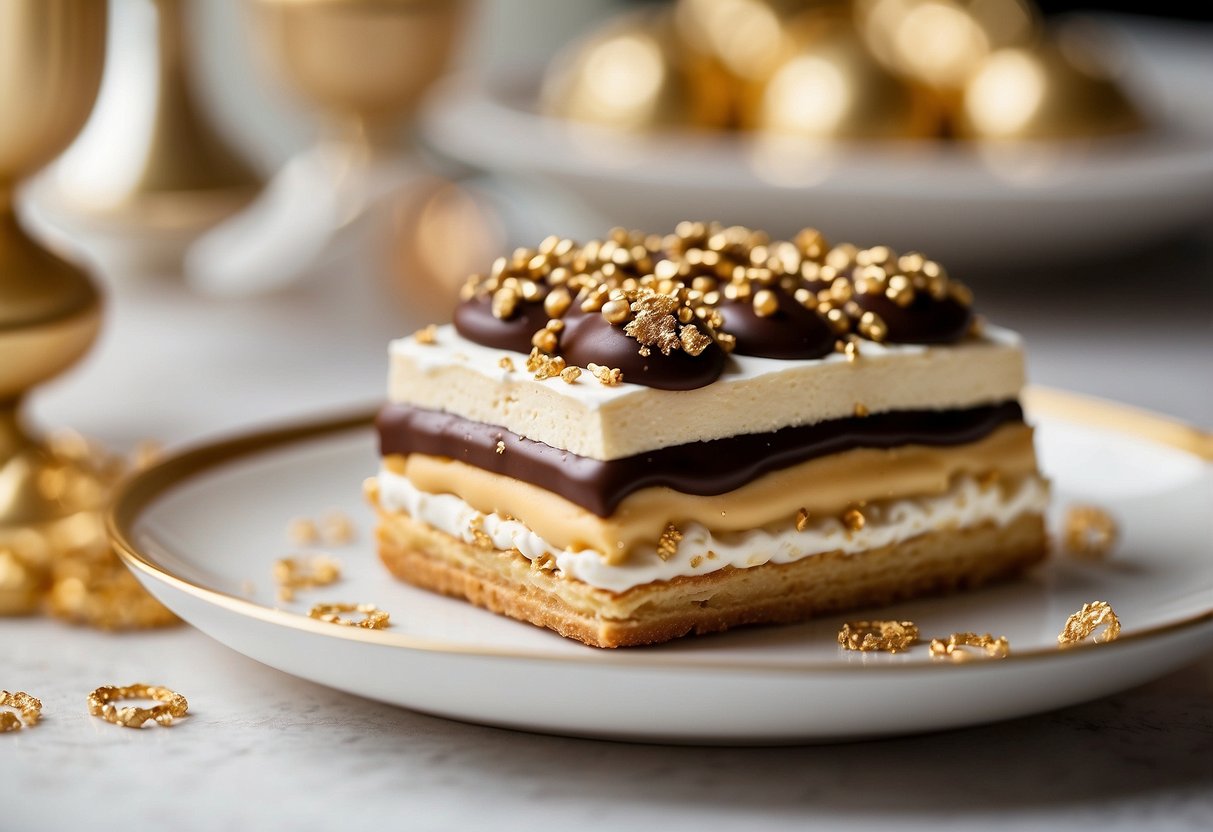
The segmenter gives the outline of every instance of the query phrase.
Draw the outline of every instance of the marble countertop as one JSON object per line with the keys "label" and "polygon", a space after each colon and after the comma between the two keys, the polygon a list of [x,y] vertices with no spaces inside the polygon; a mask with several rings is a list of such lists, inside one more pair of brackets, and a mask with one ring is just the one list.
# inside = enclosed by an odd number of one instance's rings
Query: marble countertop
{"label": "marble countertop", "polygon": [[[246,659],[186,627],[144,634],[106,635],[40,619],[0,619],[0,687],[27,690],[43,699],[45,719],[37,728],[0,737],[0,829],[146,828],[291,830],[384,823],[411,829],[651,828],[701,830],[734,826],[769,829],[1207,829],[1213,807],[1213,655],[1136,690],[1051,714],[937,735],[840,746],[772,749],[696,749],[604,743],[531,735],[445,721],[359,699],[295,679]],[[409,329],[396,309],[332,286],[254,302],[224,303],[194,298],[170,280],[128,284],[111,289],[107,329],[95,352],[77,369],[39,394],[31,413],[44,425],[70,425],[120,448],[152,436],[173,445],[240,428],[374,402],[382,395],[386,337]],[[993,281],[978,292],[991,319],[1026,332],[1033,378],[1040,382],[1120,399],[1213,426],[1213,286],[1208,245],[1202,246],[1205,265],[1172,277],[1170,296],[1188,302],[1150,306],[1135,304],[1136,291],[1084,273],[1038,277],[1034,290]],[[87,716],[84,696],[97,685],[139,680],[165,684],[189,696],[192,716],[171,729],[124,730]]]}

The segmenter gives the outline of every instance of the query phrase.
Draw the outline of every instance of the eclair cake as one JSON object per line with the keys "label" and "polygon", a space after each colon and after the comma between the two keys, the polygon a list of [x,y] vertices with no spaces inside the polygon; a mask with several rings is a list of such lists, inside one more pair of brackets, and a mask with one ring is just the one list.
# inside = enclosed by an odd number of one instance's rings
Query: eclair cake
{"label": "eclair cake", "polygon": [[451,325],[428,328],[390,344],[389,400],[376,421],[383,461],[367,490],[378,512],[378,555],[395,577],[599,647],[643,645],[746,625],[794,622],[821,614],[969,587],[1018,574],[1045,557],[1047,484],[1037,470],[1032,433],[1017,402],[1025,373],[1019,337],[975,317],[970,291],[922,254],[828,243],[811,228],[784,242],[741,227],[684,222],[666,236],[614,230],[606,239],[582,244],[554,237],[496,260],[488,274],[470,278]]}

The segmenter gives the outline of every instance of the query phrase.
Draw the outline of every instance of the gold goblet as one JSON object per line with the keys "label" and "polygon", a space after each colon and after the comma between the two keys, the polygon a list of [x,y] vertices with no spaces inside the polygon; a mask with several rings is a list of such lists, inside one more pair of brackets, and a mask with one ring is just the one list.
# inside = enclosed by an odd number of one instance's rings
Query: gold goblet
{"label": "gold goblet", "polygon": [[30,612],[49,576],[51,543],[74,534],[72,517],[95,507],[104,494],[95,473],[52,452],[23,429],[18,408],[28,389],[60,373],[87,352],[100,326],[99,296],[84,271],[39,246],[24,232],[14,213],[14,191],[19,183],[58,155],[80,131],[93,105],[103,69],[107,10],[105,0],[0,0],[0,613]]}

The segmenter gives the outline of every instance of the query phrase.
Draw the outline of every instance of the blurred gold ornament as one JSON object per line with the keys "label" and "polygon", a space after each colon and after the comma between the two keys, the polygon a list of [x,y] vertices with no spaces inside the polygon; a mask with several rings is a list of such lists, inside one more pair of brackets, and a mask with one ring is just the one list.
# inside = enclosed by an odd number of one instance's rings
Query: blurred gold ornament
{"label": "blurred gold ornament", "polygon": [[759,82],[770,75],[788,46],[787,22],[797,13],[822,4],[829,0],[677,0],[674,11],[674,25],[682,53],[682,61],[692,87],[718,99],[722,96],[727,99],[728,114],[725,119],[729,126],[736,126],[742,117],[740,111],[747,84]]}
{"label": "blurred gold ornament", "polygon": [[753,87],[745,108],[744,125],[751,128],[812,139],[851,138],[909,138],[937,136],[942,116],[931,94],[894,76],[871,55],[847,18],[828,12],[811,12],[795,20],[788,31],[792,44],[766,82]]}
{"label": "blurred gold ornament", "polygon": [[727,127],[732,106],[728,85],[713,83],[718,78],[691,74],[671,16],[663,11],[634,13],[611,21],[585,38],[569,45],[548,67],[540,98],[545,112],[570,119],[628,129],[640,129],[678,125]]}
{"label": "blurred gold ornament", "polygon": [[79,218],[106,232],[157,232],[190,237],[243,206],[253,196],[260,180],[218,134],[196,101],[186,26],[186,0],[121,0],[114,4],[115,25],[110,31],[112,55],[121,56],[107,65],[96,108],[78,140],[57,165],[47,205],[52,220],[71,229]]}
{"label": "blurred gold ornament", "polygon": [[1052,139],[1114,134],[1133,131],[1143,128],[1142,117],[1107,69],[1101,66],[1096,48],[1074,30],[1030,48],[1005,49],[995,52],[986,59],[965,88],[963,104],[957,115],[956,133],[965,137],[992,139]]}
{"label": "blurred gold ornament", "polygon": [[998,49],[1031,43],[1037,28],[1036,13],[1027,0],[856,0],[855,16],[866,44],[879,61],[896,73],[941,91],[957,92],[988,55]]}
{"label": "blurred gold ornament", "polygon": [[346,139],[357,138],[372,144],[392,143],[401,119],[413,113],[430,84],[445,70],[464,21],[467,4],[461,0],[256,0],[257,39],[284,77],[341,130]]}

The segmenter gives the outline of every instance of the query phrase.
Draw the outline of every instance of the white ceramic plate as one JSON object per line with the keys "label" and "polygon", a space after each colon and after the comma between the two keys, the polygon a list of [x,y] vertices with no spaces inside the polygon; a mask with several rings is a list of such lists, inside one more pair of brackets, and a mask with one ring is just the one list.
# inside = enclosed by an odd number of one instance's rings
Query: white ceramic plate
{"label": "white ceramic plate", "polygon": [[629,134],[544,117],[536,111],[538,73],[488,80],[454,79],[433,95],[423,124],[428,142],[440,151],[516,186],[506,189],[537,228],[577,237],[602,234],[609,225],[654,229],[671,228],[678,220],[711,218],[762,228],[783,237],[808,224],[822,229],[830,239],[924,251],[952,267],[1020,265],[1139,249],[1213,218],[1213,37],[1204,31],[1139,21],[1111,23],[1132,90],[1152,119],[1151,129],[1138,135],[1099,140],[990,146],[928,141],[845,143],[765,142],[746,135],[684,130]]}
{"label": "white ceramic plate", "polygon": [[[1140,683],[1190,661],[1213,641],[1213,436],[1123,408],[1038,390],[1028,404],[1037,423],[1043,466],[1055,484],[1058,507],[1079,499],[1108,508],[1122,524],[1123,540],[1106,563],[1082,563],[1058,557],[1019,582],[964,595],[901,604],[877,616],[913,619],[927,636],[969,630],[1007,635],[1014,651],[1008,659],[951,664],[930,660],[925,645],[897,655],[843,653],[834,641],[842,615],[799,626],[756,628],[649,648],[609,651],[588,648],[539,629],[397,583],[379,566],[373,550],[371,513],[361,499],[361,481],[376,469],[377,459],[368,417],[260,434],[187,452],[132,480],[110,519],[119,550],[145,586],[184,619],[236,650],[286,672],[367,697],[461,720],[557,734],[688,743],[780,743],[839,740],[927,731],[1015,717],[1088,700]],[[301,593],[295,604],[277,604],[271,574],[273,560],[293,551],[285,533],[290,519],[334,508],[351,513],[362,532],[358,541],[333,551],[345,565],[343,579],[333,586]],[[1069,614],[1097,598],[1110,601],[1124,624],[1119,641],[1059,651],[1055,638]],[[373,602],[392,613],[391,629],[367,632],[311,620],[304,613],[319,601]]]}

